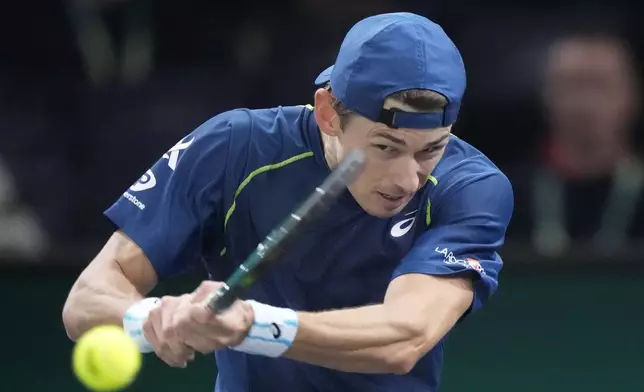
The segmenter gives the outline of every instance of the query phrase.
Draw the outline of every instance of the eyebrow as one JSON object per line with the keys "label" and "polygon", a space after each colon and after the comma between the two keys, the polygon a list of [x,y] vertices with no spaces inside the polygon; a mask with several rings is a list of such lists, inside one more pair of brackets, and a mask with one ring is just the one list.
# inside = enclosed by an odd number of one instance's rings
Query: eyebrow
{"label": "eyebrow", "polygon": [[[396,137],[389,133],[383,132],[377,132],[373,135],[377,137],[382,137],[394,143],[403,146],[407,146],[404,140]],[[446,139],[451,135],[451,133],[447,133],[440,138],[431,142],[427,143],[426,148],[438,145],[439,144]]]}

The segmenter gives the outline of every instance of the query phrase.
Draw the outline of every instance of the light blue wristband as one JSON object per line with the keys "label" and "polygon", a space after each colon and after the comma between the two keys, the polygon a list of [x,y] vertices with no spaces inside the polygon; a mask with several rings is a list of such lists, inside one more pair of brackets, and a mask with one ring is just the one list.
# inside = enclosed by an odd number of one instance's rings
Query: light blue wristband
{"label": "light blue wristband", "polygon": [[149,312],[153,309],[160,305],[161,300],[158,298],[150,297],[139,301],[132,305],[126,312],[123,318],[123,327],[125,331],[138,345],[140,352],[145,353],[153,352],[154,349],[146,339],[143,332],[143,325],[147,319]]}
{"label": "light blue wristband", "polygon": [[233,350],[255,355],[261,355],[271,357],[279,357],[291,347],[296,336],[298,328],[299,322],[297,313],[293,309],[275,307],[257,302],[252,300],[245,301],[252,306],[255,318],[252,326],[245,340],[240,344],[230,348]]}

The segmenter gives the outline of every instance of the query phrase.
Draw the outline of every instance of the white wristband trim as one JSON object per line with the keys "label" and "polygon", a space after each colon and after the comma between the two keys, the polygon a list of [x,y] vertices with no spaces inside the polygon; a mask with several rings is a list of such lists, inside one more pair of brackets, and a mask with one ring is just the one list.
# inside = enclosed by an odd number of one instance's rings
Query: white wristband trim
{"label": "white wristband trim", "polygon": [[146,339],[143,332],[143,326],[151,310],[159,306],[161,301],[159,298],[152,297],[141,300],[133,304],[125,313],[123,319],[123,327],[125,331],[136,343],[141,353],[149,353],[154,351],[153,347]]}
{"label": "white wristband trim", "polygon": [[257,302],[252,300],[245,301],[252,306],[255,318],[247,336],[241,344],[230,348],[233,350],[255,355],[261,355],[271,357],[279,357],[291,347],[297,333],[299,322],[297,313],[293,309],[275,307]]}

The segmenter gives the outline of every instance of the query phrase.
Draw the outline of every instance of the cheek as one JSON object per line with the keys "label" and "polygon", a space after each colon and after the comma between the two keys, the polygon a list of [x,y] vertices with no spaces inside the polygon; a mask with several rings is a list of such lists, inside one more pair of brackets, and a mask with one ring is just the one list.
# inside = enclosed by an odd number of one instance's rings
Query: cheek
{"label": "cheek", "polygon": [[440,161],[444,153],[444,149],[440,154],[433,158],[420,164],[420,174],[424,176],[426,178],[430,175],[431,175],[433,171]]}
{"label": "cheek", "polygon": [[369,162],[359,176],[350,187],[352,193],[356,194],[365,195],[370,193],[380,185],[387,176],[387,165],[377,163],[373,160],[367,160]]}

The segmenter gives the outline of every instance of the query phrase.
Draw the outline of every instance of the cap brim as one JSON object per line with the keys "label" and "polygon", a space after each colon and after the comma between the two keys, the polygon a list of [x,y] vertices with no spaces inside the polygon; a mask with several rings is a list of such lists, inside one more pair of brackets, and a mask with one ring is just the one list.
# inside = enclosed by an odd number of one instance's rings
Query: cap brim
{"label": "cap brim", "polygon": [[334,66],[330,66],[321,73],[318,76],[315,80],[315,85],[320,86],[325,84],[329,82],[331,78],[331,74],[333,70]]}

